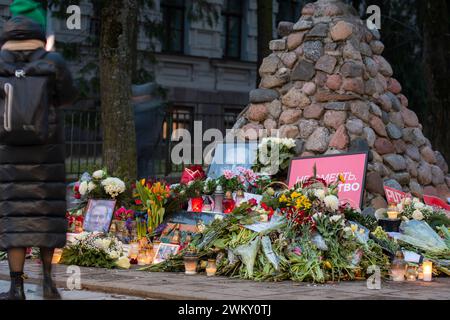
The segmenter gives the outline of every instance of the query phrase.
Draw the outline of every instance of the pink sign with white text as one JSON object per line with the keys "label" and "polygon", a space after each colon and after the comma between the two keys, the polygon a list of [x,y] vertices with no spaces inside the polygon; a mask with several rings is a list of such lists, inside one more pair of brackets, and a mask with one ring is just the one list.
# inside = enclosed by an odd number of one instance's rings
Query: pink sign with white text
{"label": "pink sign with white text", "polygon": [[341,203],[348,203],[354,208],[361,208],[364,189],[365,176],[366,172],[367,156],[366,152],[365,153],[350,154],[308,158],[303,158],[293,159],[290,166],[289,177],[288,181],[289,187],[293,187],[297,183],[303,182],[313,176],[313,169],[316,164],[316,170],[317,178],[322,178],[329,184],[337,181],[341,174],[344,178],[345,182],[338,185],[338,192]]}

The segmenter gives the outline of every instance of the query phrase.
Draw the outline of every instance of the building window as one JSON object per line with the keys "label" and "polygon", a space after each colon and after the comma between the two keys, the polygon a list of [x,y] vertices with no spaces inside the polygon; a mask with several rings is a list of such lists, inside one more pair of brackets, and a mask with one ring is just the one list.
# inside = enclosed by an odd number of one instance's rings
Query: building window
{"label": "building window", "polygon": [[183,0],[164,0],[161,4],[161,9],[163,17],[163,31],[161,40],[162,46],[162,50],[165,52],[180,53],[184,53],[184,43],[185,21],[185,8]]}
{"label": "building window", "polygon": [[[186,107],[173,107],[172,111],[170,112],[169,116],[163,124],[163,139],[165,140],[171,137],[174,132],[178,129],[185,129],[191,131],[193,120],[193,112],[192,108]],[[173,137],[178,140],[180,137],[177,133]],[[169,128],[171,123],[171,129]]]}
{"label": "building window", "polygon": [[224,30],[222,37],[222,40],[224,53],[224,57],[227,58],[239,59],[241,56],[242,25],[242,10],[243,12],[242,4],[243,0],[226,0],[224,6],[223,14]]}
{"label": "building window", "polygon": [[278,11],[276,19],[276,24],[277,26],[279,22],[284,21],[297,22],[297,21],[300,17],[300,13],[302,1],[296,0],[278,0]]}

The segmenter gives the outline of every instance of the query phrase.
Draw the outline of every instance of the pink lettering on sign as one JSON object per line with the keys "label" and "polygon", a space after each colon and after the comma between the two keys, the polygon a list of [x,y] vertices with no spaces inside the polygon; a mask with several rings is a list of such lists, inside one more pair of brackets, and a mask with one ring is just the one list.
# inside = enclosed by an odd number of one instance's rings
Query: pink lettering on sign
{"label": "pink lettering on sign", "polygon": [[411,194],[408,194],[402,191],[386,186],[384,186],[385,193],[386,197],[388,203],[393,203],[397,204],[401,203],[402,200],[406,198],[412,198]]}
{"label": "pink lettering on sign", "polygon": [[316,177],[324,179],[329,184],[337,181],[341,174],[344,178],[345,182],[338,185],[338,193],[341,203],[348,203],[355,209],[361,208],[364,190],[364,184],[366,171],[367,157],[367,153],[357,153],[355,154],[349,154],[326,156],[321,157],[301,158],[293,159],[290,166],[288,179],[289,187],[293,187],[297,183],[303,182],[312,177],[314,165],[316,165]]}

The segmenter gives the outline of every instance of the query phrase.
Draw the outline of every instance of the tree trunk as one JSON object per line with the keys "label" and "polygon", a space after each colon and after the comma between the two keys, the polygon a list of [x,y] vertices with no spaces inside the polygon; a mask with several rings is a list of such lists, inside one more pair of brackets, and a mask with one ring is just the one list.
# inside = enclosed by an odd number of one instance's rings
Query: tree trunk
{"label": "tree trunk", "polygon": [[450,118],[450,87],[448,79],[450,68],[449,55],[450,49],[448,32],[450,32],[448,23],[449,19],[447,4],[445,0],[427,0],[423,2],[423,6],[420,11],[423,15],[422,19],[424,44],[423,59],[428,97],[425,125],[425,133],[432,143],[434,148],[442,153],[448,161],[450,158],[450,130],[448,130],[448,122]]}
{"label": "tree trunk", "polygon": [[135,131],[134,114],[131,102],[131,92],[133,65],[130,57],[133,57],[136,49],[136,33],[137,5],[138,0],[109,0],[105,2],[101,12],[102,20],[100,42],[100,77],[103,141],[103,160],[109,173],[115,175],[123,177],[128,181],[134,181],[137,177],[136,135]]}
{"label": "tree trunk", "polygon": [[[271,52],[269,48],[269,43],[273,38],[273,7],[272,0],[258,0],[257,5],[257,10],[258,38],[257,36],[258,58],[257,67],[259,68],[261,66],[263,58],[267,57]],[[257,74],[257,87],[261,79],[258,71]]]}

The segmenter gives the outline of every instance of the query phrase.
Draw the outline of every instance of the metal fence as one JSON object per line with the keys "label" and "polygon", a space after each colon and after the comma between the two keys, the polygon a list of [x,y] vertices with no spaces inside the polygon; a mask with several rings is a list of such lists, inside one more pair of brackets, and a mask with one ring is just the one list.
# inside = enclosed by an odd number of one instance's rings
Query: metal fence
{"label": "metal fence", "polygon": [[[195,111],[198,108],[171,108],[167,110],[152,110],[146,113],[136,115],[136,124],[138,163],[139,177],[166,177],[182,171],[182,165],[172,164],[171,157],[172,148],[176,142],[171,141],[172,135],[176,129],[185,129],[193,134],[195,121],[201,121],[201,136],[207,130],[213,128],[225,133],[226,129],[231,129],[241,109],[221,107],[223,108],[215,108],[216,114]],[[102,152],[102,142],[101,115],[99,109],[66,109],[65,114],[66,154],[66,171],[68,180],[76,180],[83,172],[103,167]],[[192,159],[198,150],[194,148],[194,137],[192,137],[191,150]],[[212,142],[203,142],[204,146]]]}

